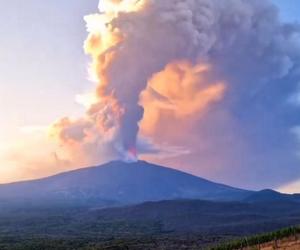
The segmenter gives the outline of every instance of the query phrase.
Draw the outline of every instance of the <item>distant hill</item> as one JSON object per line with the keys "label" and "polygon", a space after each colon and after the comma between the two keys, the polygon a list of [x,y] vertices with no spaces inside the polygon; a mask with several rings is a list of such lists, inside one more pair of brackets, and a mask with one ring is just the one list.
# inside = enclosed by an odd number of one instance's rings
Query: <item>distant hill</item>
{"label": "distant hill", "polygon": [[255,192],[240,189],[216,183],[179,171],[141,161],[133,163],[126,163],[118,161],[114,161],[100,166],[81,169],[56,175],[51,177],[36,180],[0,185],[0,202],[38,202],[45,204],[59,202],[62,204],[96,204],[104,206],[109,206],[139,203],[147,201],[172,200],[179,199],[196,199],[222,201],[227,201],[242,200]]}
{"label": "distant hill", "polygon": [[126,223],[136,223],[143,224],[143,222],[160,222],[163,231],[167,232],[180,233],[190,232],[197,233],[207,233],[217,235],[226,233],[233,235],[244,235],[262,233],[286,227],[300,224],[300,203],[292,202],[273,201],[253,203],[235,202],[221,202],[194,200],[174,200],[170,201],[148,202],[141,204],[130,206],[95,210],[91,212],[85,218],[88,223],[93,221],[97,218],[100,221],[126,221]]}
{"label": "distant hill", "polygon": [[299,197],[296,195],[291,195],[278,192],[275,191],[270,189],[266,189],[264,190],[263,190],[256,192],[253,193],[244,199],[243,201],[248,202],[277,202],[300,201]]}

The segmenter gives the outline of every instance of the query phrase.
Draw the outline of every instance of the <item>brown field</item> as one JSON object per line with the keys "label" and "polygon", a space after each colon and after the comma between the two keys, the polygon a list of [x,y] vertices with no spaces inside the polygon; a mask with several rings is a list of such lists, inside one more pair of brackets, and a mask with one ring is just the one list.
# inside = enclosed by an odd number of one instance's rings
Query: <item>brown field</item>
{"label": "brown field", "polygon": [[245,250],[276,250],[274,249],[283,250],[300,250],[300,234],[294,236],[292,236],[279,240],[275,240],[271,242],[265,243],[258,246],[253,247],[249,247],[242,249]]}

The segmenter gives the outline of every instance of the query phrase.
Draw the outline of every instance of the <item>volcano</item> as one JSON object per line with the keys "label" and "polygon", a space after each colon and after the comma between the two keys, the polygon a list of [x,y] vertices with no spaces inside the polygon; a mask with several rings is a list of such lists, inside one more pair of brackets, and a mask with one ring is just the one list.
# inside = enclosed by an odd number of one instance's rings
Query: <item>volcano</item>
{"label": "volcano", "polygon": [[119,161],[115,161],[99,166],[80,169],[37,180],[13,183],[0,185],[0,201],[29,202],[51,203],[60,202],[64,204],[87,204],[91,203],[105,206],[131,204],[152,201],[183,199],[197,199],[219,201],[232,201],[241,200],[250,195],[252,191],[239,189],[216,183],[176,170],[152,164],[142,161],[127,163]]}

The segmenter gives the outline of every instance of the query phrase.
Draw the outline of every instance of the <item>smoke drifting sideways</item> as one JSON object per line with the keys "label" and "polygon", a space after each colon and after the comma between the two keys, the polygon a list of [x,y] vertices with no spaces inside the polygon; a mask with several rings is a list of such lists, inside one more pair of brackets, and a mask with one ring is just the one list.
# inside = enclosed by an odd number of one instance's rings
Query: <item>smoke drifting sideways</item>
{"label": "smoke drifting sideways", "polygon": [[267,0],[129,0],[102,0],[99,5],[99,13],[85,17],[89,34],[84,46],[85,52],[91,56],[90,77],[98,85],[84,117],[78,119],[64,118],[52,126],[52,133],[69,153],[71,158],[75,157],[86,163],[95,163],[112,159],[122,159],[126,161],[136,161],[138,152],[150,159],[179,167],[190,165],[188,171],[229,182],[239,184],[236,175],[241,175],[240,181],[247,179],[251,187],[257,185],[257,174],[266,179],[269,172],[275,170],[277,174],[265,181],[264,185],[275,185],[298,177],[294,174],[298,169],[299,162],[297,156],[298,142],[292,131],[300,124],[299,103],[290,101],[297,94],[300,71],[300,29],[299,24],[282,23],[279,19],[278,10]]}

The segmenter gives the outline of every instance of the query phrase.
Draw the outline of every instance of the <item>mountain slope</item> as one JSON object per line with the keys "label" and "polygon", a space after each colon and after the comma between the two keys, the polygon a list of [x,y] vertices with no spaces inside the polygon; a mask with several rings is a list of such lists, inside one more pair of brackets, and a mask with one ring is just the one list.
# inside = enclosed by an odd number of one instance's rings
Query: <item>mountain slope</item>
{"label": "mountain slope", "polygon": [[118,161],[114,161],[97,167],[86,168],[64,173],[42,179],[31,181],[0,185],[0,200],[37,200],[42,201],[47,200],[51,201],[55,200],[64,202],[65,203],[70,202],[95,203],[111,205],[112,204],[128,204],[149,201],[180,199],[197,199],[227,201],[234,200],[240,200],[252,194],[252,192],[216,183],[185,173],[175,170],[155,165],[142,161],[134,163],[126,163]]}

